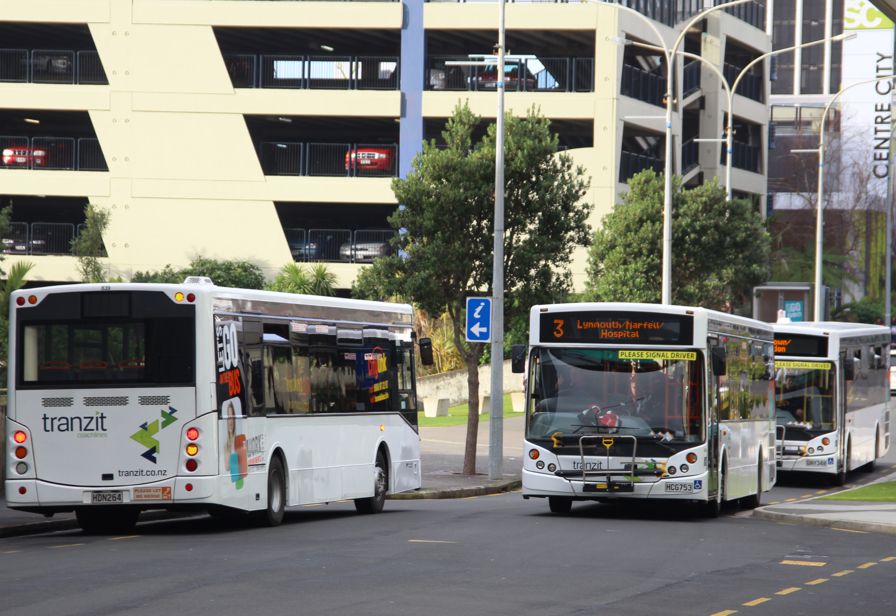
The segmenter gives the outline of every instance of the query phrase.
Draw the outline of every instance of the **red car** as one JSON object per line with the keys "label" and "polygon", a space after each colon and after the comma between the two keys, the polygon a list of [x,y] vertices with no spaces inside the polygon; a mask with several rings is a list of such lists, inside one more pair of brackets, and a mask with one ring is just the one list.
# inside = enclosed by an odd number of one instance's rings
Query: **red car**
{"label": "red car", "polygon": [[[536,79],[523,68],[524,77],[520,80],[520,66],[513,64],[505,65],[505,75],[504,79],[505,89],[509,91],[515,91],[520,90],[531,91],[536,89]],[[477,90],[494,90],[497,80],[497,66],[489,65],[480,70],[477,76]]]}
{"label": "red car", "polygon": [[42,148],[34,148],[26,146],[11,146],[3,148],[2,153],[2,162],[3,166],[30,168],[45,167],[46,165],[47,151]]}
{"label": "red car", "polygon": [[345,166],[346,170],[351,170],[353,166],[359,172],[377,171],[384,172],[392,172],[393,166],[393,160],[395,151],[394,147],[361,146],[347,151],[345,157]]}

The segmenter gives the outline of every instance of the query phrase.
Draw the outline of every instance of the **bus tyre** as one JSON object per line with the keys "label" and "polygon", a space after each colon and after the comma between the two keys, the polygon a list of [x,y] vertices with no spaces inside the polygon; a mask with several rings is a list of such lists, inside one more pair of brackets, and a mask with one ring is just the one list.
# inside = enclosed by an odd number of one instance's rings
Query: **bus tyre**
{"label": "bus tyre", "polygon": [[559,514],[566,514],[570,513],[572,505],[572,499],[569,497],[564,497],[550,496],[548,499],[549,508],[552,513]]}
{"label": "bus tyre", "polygon": [[131,531],[136,524],[139,514],[139,509],[129,508],[88,507],[90,508],[77,508],[75,512],[77,522],[84,532],[91,534],[111,534]]}
{"label": "bus tyre", "polygon": [[850,461],[851,453],[849,449],[849,443],[847,446],[847,455],[842,465],[834,476],[832,481],[834,486],[842,486],[846,485],[848,469]]}
{"label": "bus tyre", "polygon": [[256,520],[259,525],[272,527],[280,525],[284,518],[285,513],[286,491],[285,475],[283,465],[279,456],[273,456],[269,465],[267,488],[267,505],[265,509],[256,513]]}
{"label": "bus tyre", "polygon": [[374,494],[372,497],[356,499],[354,501],[357,513],[366,514],[380,513],[384,507],[385,499],[388,488],[388,470],[385,455],[380,450],[377,454],[374,470]]}

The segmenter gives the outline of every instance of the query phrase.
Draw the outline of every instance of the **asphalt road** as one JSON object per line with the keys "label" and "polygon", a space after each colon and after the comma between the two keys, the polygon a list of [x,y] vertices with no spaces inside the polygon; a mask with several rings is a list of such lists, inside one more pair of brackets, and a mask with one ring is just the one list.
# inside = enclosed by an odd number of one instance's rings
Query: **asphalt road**
{"label": "asphalt road", "polygon": [[141,524],[130,536],[88,536],[77,530],[13,538],[0,541],[0,587],[5,590],[0,613],[27,615],[109,614],[152,615],[178,613],[228,615],[268,614],[459,615],[514,614],[567,615],[586,614],[664,615],[683,614],[892,614],[892,581],[896,576],[896,537],[777,524],[747,517],[749,513],[731,510],[717,520],[704,519],[692,511],[666,506],[577,504],[569,516],[551,515],[544,500],[524,500],[516,493],[456,500],[389,501],[384,514],[359,517],[350,502],[290,511],[283,526],[274,529],[234,528],[204,517]]}

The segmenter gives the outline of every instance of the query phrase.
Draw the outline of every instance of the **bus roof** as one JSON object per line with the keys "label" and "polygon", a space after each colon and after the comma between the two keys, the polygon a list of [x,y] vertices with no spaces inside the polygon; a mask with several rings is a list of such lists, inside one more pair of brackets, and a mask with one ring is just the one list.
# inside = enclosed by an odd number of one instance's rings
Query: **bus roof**
{"label": "bus roof", "polygon": [[193,293],[197,296],[209,296],[213,298],[290,303],[297,303],[332,308],[348,308],[374,310],[402,315],[413,316],[413,308],[409,304],[405,304],[324,296],[298,294],[261,290],[220,287],[207,280],[201,281],[189,279],[183,283],[82,283],[29,288],[16,291],[11,295],[13,303],[18,296],[26,297],[34,295],[39,299],[50,294],[116,291],[151,291],[155,290],[170,293],[180,291]]}
{"label": "bus roof", "polygon": [[771,328],[770,324],[733,314],[700,307],[646,303],[612,302],[583,302],[581,303],[565,303],[536,305],[531,308],[530,318],[542,313],[559,312],[588,311],[623,311],[663,313],[700,316],[706,318],[713,318],[738,324],[754,326],[758,324],[764,324]]}
{"label": "bus roof", "polygon": [[840,339],[854,337],[874,336],[879,335],[889,337],[890,331],[888,327],[880,325],[857,323],[826,321],[818,322],[801,322],[779,323],[773,324],[775,333],[787,333],[823,336]]}

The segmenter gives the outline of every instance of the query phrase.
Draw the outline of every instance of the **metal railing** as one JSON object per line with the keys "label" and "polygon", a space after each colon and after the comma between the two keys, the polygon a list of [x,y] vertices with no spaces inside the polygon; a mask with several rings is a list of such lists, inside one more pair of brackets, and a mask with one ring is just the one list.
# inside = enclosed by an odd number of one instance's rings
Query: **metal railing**
{"label": "metal railing", "polygon": [[265,175],[303,175],[303,170],[303,144],[294,142],[261,142],[259,150],[260,162]]}
{"label": "metal railing", "polygon": [[234,88],[332,89],[385,90],[397,90],[399,86],[399,58],[395,56],[313,56],[286,54],[229,54],[223,54],[225,65]]}
{"label": "metal railing", "polygon": [[18,222],[11,222],[6,236],[1,239],[4,254],[53,255],[72,255],[72,242],[75,237],[75,225],[68,223],[59,223],[37,222],[32,223]]}
{"label": "metal railing", "polygon": [[697,142],[692,139],[690,139],[683,142],[681,146],[681,152],[682,160],[681,164],[682,168],[682,176],[699,164],[699,147]]}
{"label": "metal railing", "polygon": [[[760,169],[760,150],[759,146],[735,141],[732,145],[733,156],[732,159],[732,166],[741,169],[752,172],[758,173]],[[727,164],[726,148],[722,147],[720,161],[723,166]]]}
{"label": "metal railing", "polygon": [[284,231],[294,262],[337,261],[359,263],[370,263],[377,257],[391,254],[390,240],[396,235],[393,229],[363,229],[354,231],[347,229],[319,229],[285,228]]}
{"label": "metal railing", "polygon": [[684,64],[683,69],[683,96],[687,96],[698,90],[701,86],[701,71],[700,62],[696,60],[692,60]]}
{"label": "metal railing", "polygon": [[[764,30],[766,21],[766,4],[765,0],[752,0],[754,1],[726,8],[724,11],[745,22],[759,29]],[[714,5],[719,5],[731,0],[715,0]]]}
{"label": "metal railing", "polygon": [[621,94],[658,106],[663,106],[663,101],[666,88],[666,77],[630,64],[623,64],[621,87]]}
{"label": "metal railing", "polygon": [[0,150],[2,154],[0,161],[0,168],[17,169],[109,171],[97,138],[36,137],[32,138],[20,136],[0,136]]}
{"label": "metal railing", "polygon": [[[761,76],[761,68],[754,72],[752,68],[751,71],[742,76],[735,93],[759,102],[763,102],[764,86],[764,81]],[[735,64],[725,63],[723,67],[723,75],[730,85],[737,79],[743,69]]]}
{"label": "metal railing", "polygon": [[703,0],[608,0],[614,3],[632,8],[647,17],[671,27],[682,21],[691,17],[703,9]]}
{"label": "metal railing", "polygon": [[[505,68],[504,82],[506,91],[557,92],[594,92],[594,59],[586,57],[531,57],[508,63]],[[494,91],[497,80],[497,65],[479,66],[452,66],[445,63],[451,61],[467,61],[467,56],[453,55],[451,56],[434,56],[430,58],[427,74],[427,88],[431,90],[462,91]]]}
{"label": "metal railing", "polygon": [[[366,177],[393,177],[397,175],[398,148],[397,144],[311,143],[305,144],[290,144],[304,149],[304,153],[300,158],[304,161],[303,172],[299,175],[339,177],[343,176]],[[282,168],[274,165],[264,166],[265,173],[271,175],[292,174],[277,170]]]}
{"label": "metal railing", "polygon": [[69,50],[56,50],[0,49],[0,82],[75,84],[107,84],[108,81],[97,52],[88,50],[75,51]]}
{"label": "metal railing", "polygon": [[623,150],[621,151],[619,181],[625,183],[633,176],[642,171],[649,168],[660,174],[663,170],[663,163],[662,159],[647,155],[639,154]]}

